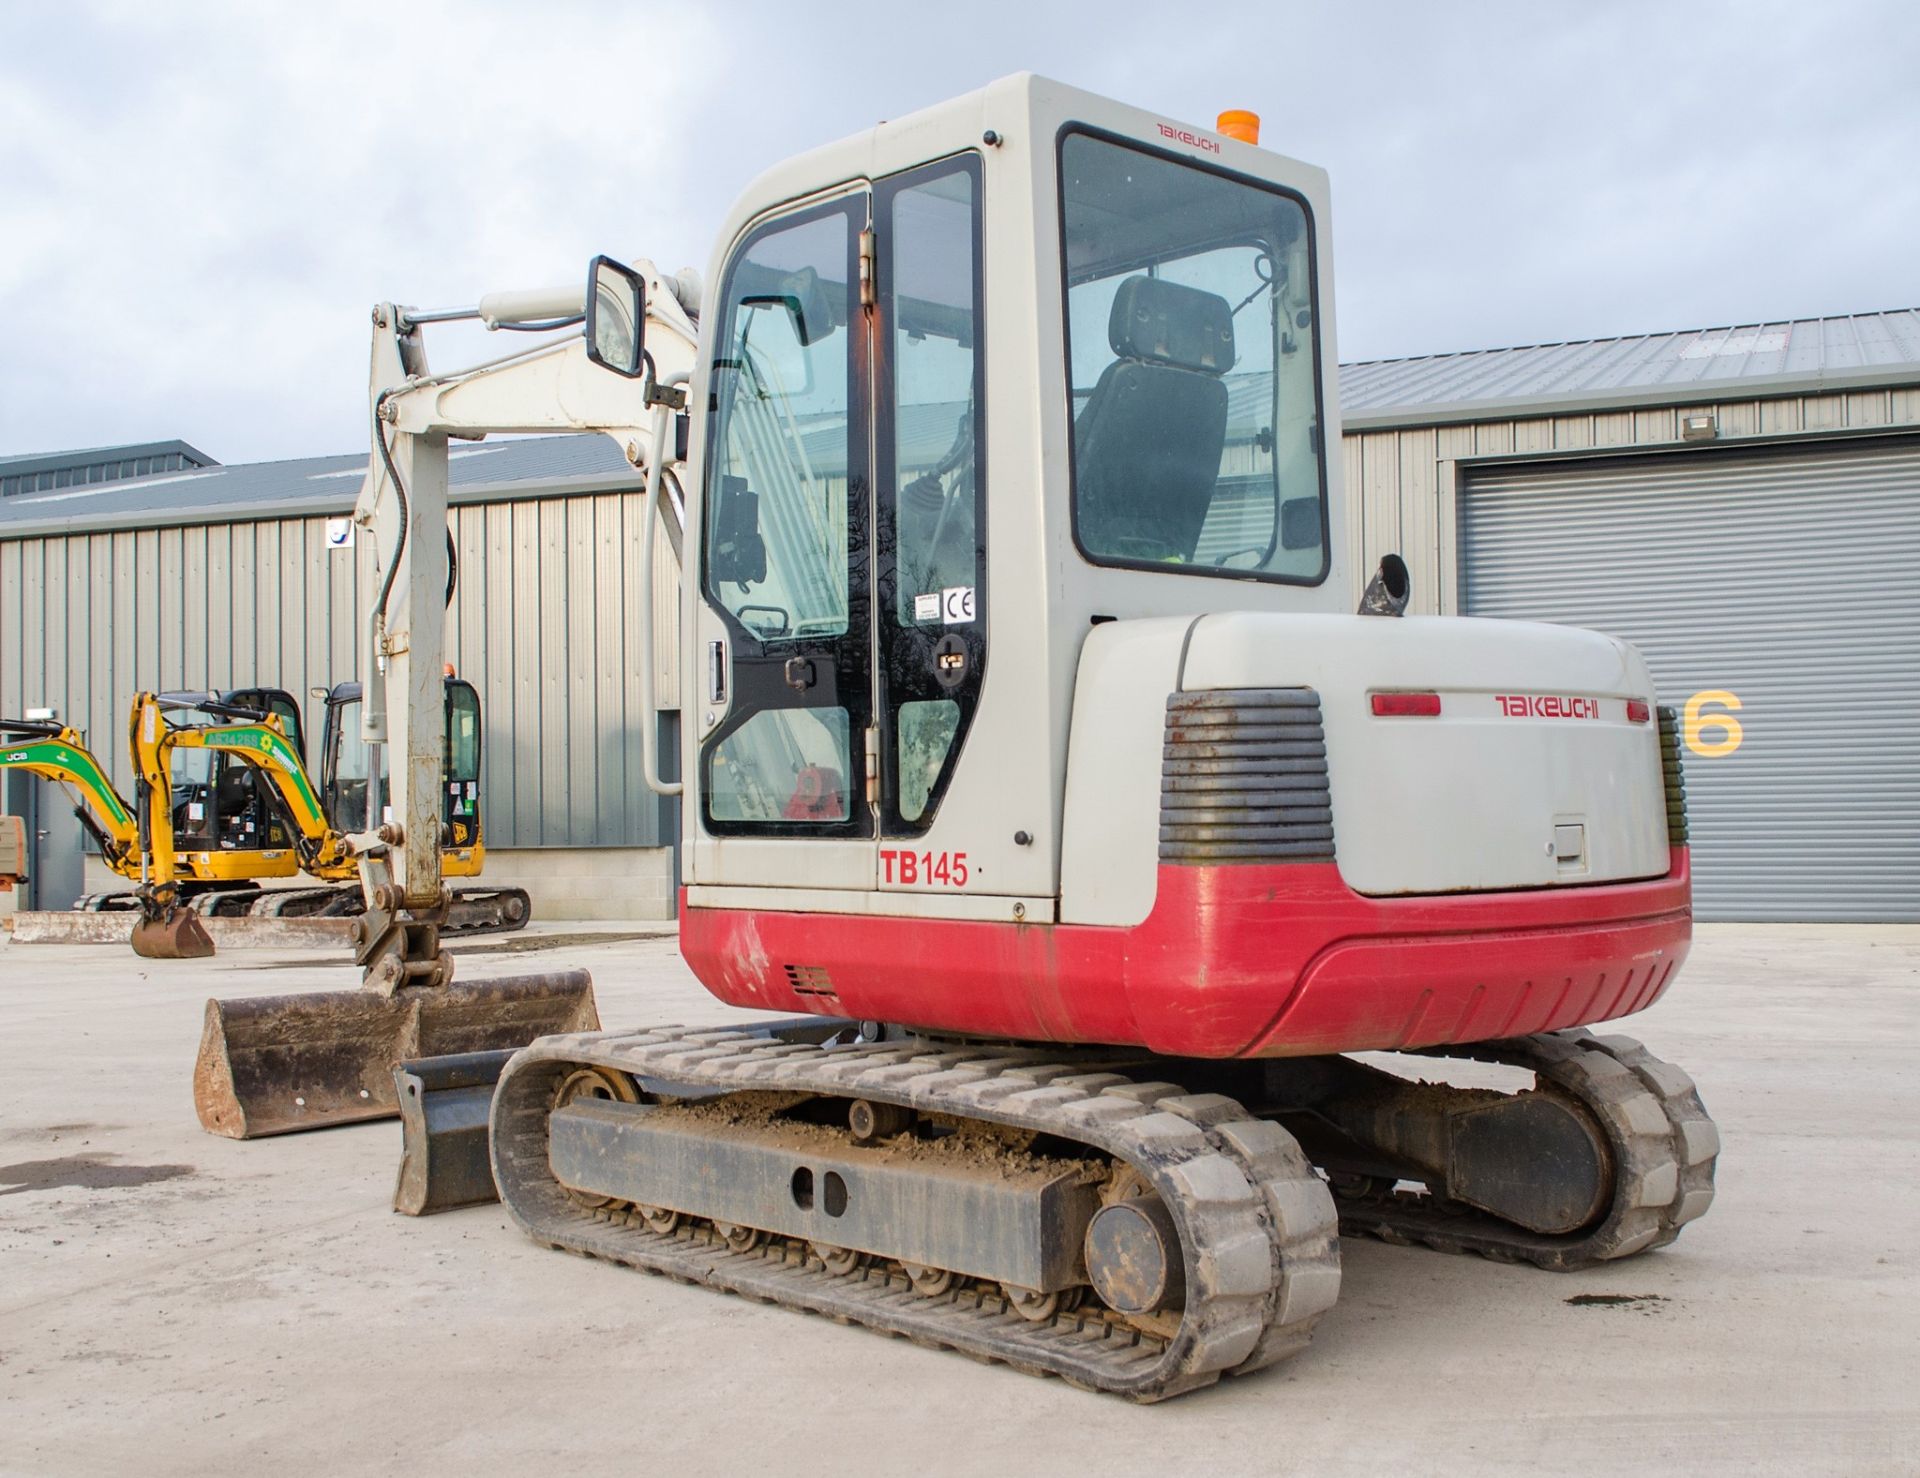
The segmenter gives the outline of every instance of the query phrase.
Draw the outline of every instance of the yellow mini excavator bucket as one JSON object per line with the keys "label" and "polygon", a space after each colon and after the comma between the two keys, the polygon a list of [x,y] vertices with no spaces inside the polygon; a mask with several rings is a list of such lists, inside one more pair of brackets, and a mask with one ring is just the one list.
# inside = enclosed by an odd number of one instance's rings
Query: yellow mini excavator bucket
{"label": "yellow mini excavator bucket", "polygon": [[190,907],[176,903],[168,910],[151,914],[143,911],[131,934],[131,946],[136,955],[150,959],[197,959],[211,957],[216,953],[213,941],[199,918]]}
{"label": "yellow mini excavator bucket", "polygon": [[386,992],[367,988],[208,1002],[194,1076],[195,1106],[204,1129],[227,1137],[247,1139],[395,1116],[399,1111],[393,1068],[408,1059],[519,1048],[541,1036],[600,1028],[589,973],[576,970],[409,987]]}

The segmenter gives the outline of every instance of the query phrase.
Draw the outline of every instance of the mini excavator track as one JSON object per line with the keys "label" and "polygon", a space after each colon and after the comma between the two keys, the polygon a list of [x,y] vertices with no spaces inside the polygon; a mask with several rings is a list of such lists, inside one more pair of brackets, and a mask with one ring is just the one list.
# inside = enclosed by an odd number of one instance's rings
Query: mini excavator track
{"label": "mini excavator track", "polygon": [[[464,937],[524,930],[531,917],[530,895],[522,888],[477,886],[450,889],[451,901],[441,935]],[[262,917],[355,917],[365,912],[360,887],[355,883],[304,888],[257,891],[245,912]]]}
{"label": "mini excavator track", "polygon": [[[492,1107],[493,1172],[507,1209],[536,1242],[805,1310],[1142,1401],[1154,1401],[1272,1364],[1301,1350],[1339,1291],[1339,1254],[1332,1198],[1289,1134],[1226,1098],[1113,1072],[1111,1054],[902,1041],[830,1046],[782,1042],[735,1030],[664,1029],[544,1038],[520,1053],[502,1076]],[[836,1130],[841,1150],[855,1152],[862,1118],[963,1128],[1050,1149],[1058,1183],[1099,1179],[1099,1219],[1119,1201],[1128,1209],[1104,1224],[1122,1249],[1087,1276],[1102,1290],[1151,1288],[1128,1314],[1073,1289],[1025,1289],[900,1257],[932,1225],[952,1235],[931,1204],[905,1220],[896,1250],[851,1248],[793,1230],[808,1215],[786,1207],[786,1230],[741,1226],[686,1205],[667,1206],[609,1194],[642,1159],[667,1156],[661,1127],[692,1106],[708,1110],[700,1154],[724,1152],[750,1132],[711,1109],[740,1094],[785,1105],[823,1099],[848,1105],[854,1126]],[[1174,1248],[1179,1263],[1142,1272],[1126,1254],[1129,1245]],[[643,1094],[638,1080],[686,1090],[686,1100]],[[589,1186],[561,1184],[554,1165],[565,1160]],[[1066,1223],[1071,1258],[1078,1263],[1080,1222]],[[1039,1240],[1060,1241],[1061,1226],[1041,1226]],[[814,1173],[804,1170],[810,1209]],[[803,1169],[793,1170],[796,1204]]]}

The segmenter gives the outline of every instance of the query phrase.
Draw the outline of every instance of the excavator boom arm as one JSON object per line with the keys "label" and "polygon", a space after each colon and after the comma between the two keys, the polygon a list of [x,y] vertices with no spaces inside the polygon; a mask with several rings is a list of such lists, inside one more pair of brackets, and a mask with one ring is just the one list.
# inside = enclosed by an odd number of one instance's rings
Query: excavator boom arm
{"label": "excavator boom arm", "polygon": [[306,860],[324,865],[346,857],[347,840],[330,825],[320,797],[297,753],[275,721],[256,724],[215,727],[185,727],[170,729],[157,745],[155,761],[160,773],[168,773],[174,749],[195,748],[225,752],[240,758],[268,778],[302,840]]}
{"label": "excavator boom arm", "polygon": [[[375,444],[354,517],[378,548],[379,585],[368,623],[362,734],[367,744],[387,746],[389,824],[352,838],[372,916],[402,911],[429,918],[443,899],[441,682],[445,668],[445,606],[451,595],[447,531],[449,438],[477,439],[492,433],[574,432],[609,435],[633,466],[647,468],[649,492],[658,493],[661,464],[673,455],[665,411],[691,370],[697,338],[687,283],[667,280],[644,261],[633,270],[644,285],[646,374],[625,378],[596,363],[584,338],[570,337],[465,370],[436,375],[428,371],[422,325],[467,315],[497,326],[530,315],[540,323],[586,311],[586,291],[496,296],[472,311],[417,315],[391,303],[375,308],[370,374],[371,421]],[[397,968],[374,959],[378,931],[370,929],[365,963],[370,973]],[[432,945],[423,934],[400,948],[408,956]]]}
{"label": "excavator boom arm", "polygon": [[138,831],[133,810],[118,793],[97,758],[87,749],[77,731],[62,727],[57,733],[0,743],[0,769],[15,769],[69,786],[78,798],[80,814],[101,843],[105,860],[121,876],[138,876]]}

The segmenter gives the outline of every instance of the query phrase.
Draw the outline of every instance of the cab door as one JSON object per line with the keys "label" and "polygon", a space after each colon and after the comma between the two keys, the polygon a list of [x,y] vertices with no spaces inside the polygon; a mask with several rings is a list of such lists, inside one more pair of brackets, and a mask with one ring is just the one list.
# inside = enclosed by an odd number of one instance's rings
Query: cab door
{"label": "cab door", "polygon": [[698,786],[705,843],[694,869],[700,883],[868,891],[887,886],[904,838],[918,838],[932,822],[959,756],[980,690],[985,658],[984,539],[980,471],[984,443],[977,158],[970,154],[874,181],[871,186],[762,224],[742,239],[723,282],[711,371],[702,553],[704,709],[716,715],[700,744]]}
{"label": "cab door", "polygon": [[985,393],[978,156],[968,153],[876,181],[877,289],[875,432],[877,630],[880,887],[963,891],[975,882],[963,853],[916,845],[932,825],[959,761],[981,692],[987,651],[985,488]]}
{"label": "cab door", "polygon": [[863,247],[869,248],[870,193],[863,188],[756,226],[736,250],[721,287],[710,369],[702,550],[702,695],[715,720],[701,738],[697,781],[703,831],[718,842],[703,849],[702,881],[788,887],[871,888],[876,862],[867,758],[874,713],[872,645],[871,323],[862,290]]}

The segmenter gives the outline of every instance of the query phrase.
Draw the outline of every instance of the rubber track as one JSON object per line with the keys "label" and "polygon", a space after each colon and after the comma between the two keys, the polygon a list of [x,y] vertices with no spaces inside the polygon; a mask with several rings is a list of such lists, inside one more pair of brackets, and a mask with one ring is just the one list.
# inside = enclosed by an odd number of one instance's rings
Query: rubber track
{"label": "rubber track", "polygon": [[[530,919],[530,902],[523,888],[483,888],[455,889],[452,907],[441,931],[444,937],[468,938],[478,935],[515,932],[525,928]],[[358,884],[342,884],[294,889],[273,889],[251,895],[250,915],[262,917],[357,917],[360,913]],[[287,910],[313,903],[325,904],[334,899],[343,899],[354,906],[341,912],[304,914]],[[518,894],[522,902],[518,920],[487,916],[499,908],[495,900]]]}
{"label": "rubber track", "polygon": [[1432,1197],[1402,1192],[1338,1200],[1342,1233],[1455,1253],[1474,1253],[1498,1260],[1524,1262],[1555,1271],[1572,1271],[1665,1246],[1711,1205],[1719,1135],[1690,1077],[1678,1067],[1654,1057],[1635,1039],[1572,1029],[1517,1039],[1428,1049],[1425,1054],[1503,1063],[1533,1070],[1540,1081],[1566,1092],[1596,1116],[1617,1156],[1614,1199],[1601,1220],[1582,1232],[1559,1236],[1533,1233],[1469,1209],[1436,1205]]}
{"label": "rubber track", "polygon": [[[490,1133],[495,1177],[508,1211],[536,1242],[850,1322],[1142,1401],[1158,1400],[1271,1364],[1302,1349],[1340,1287],[1337,1225],[1331,1197],[1289,1134],[1225,1098],[1095,1070],[1066,1052],[960,1047],[916,1041],[826,1047],[775,1042],[733,1031],[664,1027],[638,1032],[545,1037],[515,1056],[503,1074],[494,1098]],[[581,1063],[681,1084],[857,1097],[1045,1132],[1095,1147],[1135,1166],[1173,1212],[1187,1255],[1188,1305],[1172,1337],[1148,1336],[1090,1306],[1036,1324],[1013,1312],[997,1289],[966,1282],[937,1299],[916,1294],[898,1267],[875,1261],[847,1276],[831,1276],[802,1243],[778,1238],[748,1253],[732,1252],[704,1222],[657,1234],[625,1210],[589,1212],[570,1200],[548,1170],[547,1113],[560,1075]]]}

